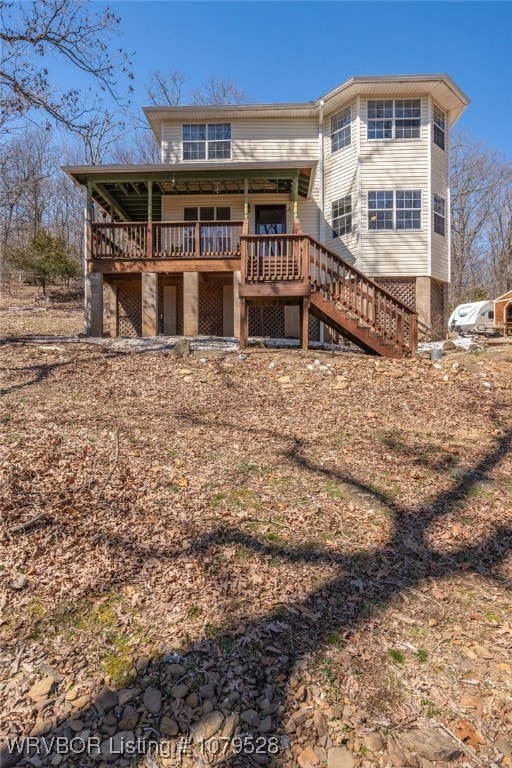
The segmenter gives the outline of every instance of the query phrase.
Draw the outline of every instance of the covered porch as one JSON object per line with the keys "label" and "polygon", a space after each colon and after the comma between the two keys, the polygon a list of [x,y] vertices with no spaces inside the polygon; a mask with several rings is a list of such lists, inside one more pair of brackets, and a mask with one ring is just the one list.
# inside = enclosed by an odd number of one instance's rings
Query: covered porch
{"label": "covered porch", "polygon": [[[240,285],[244,280],[242,265],[246,237],[251,234],[264,240],[270,255],[279,246],[270,244],[269,238],[300,232],[299,203],[310,199],[316,162],[296,163],[284,162],[264,164],[259,163],[193,164],[64,168],[73,178],[87,189],[86,236],[84,252],[86,334],[91,335],[211,335],[240,336]],[[253,302],[248,317],[250,335],[299,337],[299,309],[283,302]],[[319,323],[312,319],[313,338],[319,338]]]}

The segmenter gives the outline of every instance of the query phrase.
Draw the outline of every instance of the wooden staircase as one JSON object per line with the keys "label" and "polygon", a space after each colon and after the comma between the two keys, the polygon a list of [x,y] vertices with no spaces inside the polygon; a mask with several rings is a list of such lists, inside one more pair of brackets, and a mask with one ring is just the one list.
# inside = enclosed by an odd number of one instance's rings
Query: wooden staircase
{"label": "wooden staircase", "polygon": [[[307,335],[307,316],[309,311],[335,331],[368,353],[396,359],[413,355],[417,350],[418,327],[416,312],[314,238],[299,231],[291,235],[252,236],[244,235],[241,239],[242,274],[240,294],[243,305],[241,312],[242,326],[246,320],[245,302],[297,303],[301,307],[302,333]],[[246,338],[241,329],[241,342]]]}

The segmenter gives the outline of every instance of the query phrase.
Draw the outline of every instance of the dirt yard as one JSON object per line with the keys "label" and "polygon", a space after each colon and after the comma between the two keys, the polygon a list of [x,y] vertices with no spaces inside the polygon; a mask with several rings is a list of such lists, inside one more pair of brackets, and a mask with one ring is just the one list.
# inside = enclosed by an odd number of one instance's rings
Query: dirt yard
{"label": "dirt yard", "polygon": [[180,360],[169,350],[158,353],[120,349],[107,339],[97,344],[65,339],[82,331],[79,296],[35,303],[30,292],[1,299],[3,401],[0,448],[0,734],[5,738],[1,766],[95,766],[255,765],[345,768],[512,765],[512,346],[448,355],[435,365],[428,360],[389,361],[357,354],[252,350],[245,355],[205,351]]}

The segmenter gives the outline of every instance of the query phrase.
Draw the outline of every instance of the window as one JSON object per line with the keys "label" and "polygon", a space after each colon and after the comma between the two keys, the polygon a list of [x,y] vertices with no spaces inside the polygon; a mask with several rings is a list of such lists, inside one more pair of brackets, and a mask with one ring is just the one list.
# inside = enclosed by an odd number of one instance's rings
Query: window
{"label": "window", "polygon": [[368,192],[368,230],[394,230],[421,229],[421,190],[402,190],[390,191],[385,190]]}
{"label": "window", "polygon": [[351,108],[349,107],[331,117],[331,152],[333,153],[351,143]]}
{"label": "window", "polygon": [[[202,254],[230,252],[232,247],[231,226],[224,222],[229,222],[231,217],[230,207],[220,206],[204,206],[200,207],[184,207],[184,222],[202,222],[199,227],[199,240],[200,250]],[[196,240],[196,224],[191,224],[183,227],[183,249],[185,253],[195,253],[197,245]]]}
{"label": "window", "polygon": [[445,149],[445,129],[446,131],[445,113],[441,111],[438,107],[434,105],[434,116],[433,137],[434,143],[438,146],[443,150]]}
{"label": "window", "polygon": [[445,199],[434,193],[433,197],[434,215],[433,220],[434,232],[444,237],[446,228],[446,208]]}
{"label": "window", "polygon": [[352,233],[352,209],[351,196],[348,195],[332,203],[332,234],[333,238],[343,235]]}
{"label": "window", "polygon": [[229,207],[217,207],[210,206],[206,207],[184,207],[184,221],[230,221],[231,216]]}
{"label": "window", "polygon": [[228,122],[219,124],[183,124],[182,129],[183,151],[183,160],[218,159],[229,159],[231,156],[231,126]]}
{"label": "window", "polygon": [[409,139],[420,138],[421,116],[421,100],[401,99],[403,100],[368,100],[368,140],[389,139]]}

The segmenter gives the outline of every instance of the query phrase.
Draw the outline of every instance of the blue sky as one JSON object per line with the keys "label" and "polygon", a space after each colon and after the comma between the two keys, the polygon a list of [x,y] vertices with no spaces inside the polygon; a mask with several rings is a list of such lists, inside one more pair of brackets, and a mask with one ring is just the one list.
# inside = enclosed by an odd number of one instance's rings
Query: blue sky
{"label": "blue sky", "polygon": [[127,50],[134,51],[135,95],[132,106],[135,111],[146,103],[144,88],[150,70],[178,69],[188,77],[190,86],[198,86],[210,74],[230,78],[257,102],[304,101],[316,98],[353,75],[428,73],[448,72],[472,101],[460,123],[474,135],[512,157],[512,2],[355,2],[291,0],[287,2],[260,1],[202,2],[143,2],[139,0],[109,3],[122,20],[120,44]]}

